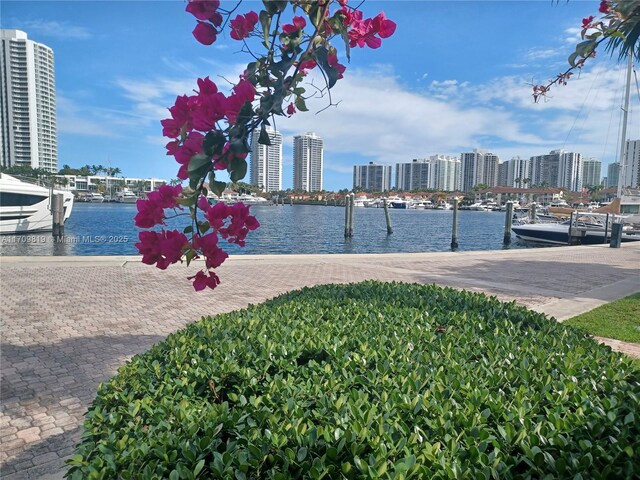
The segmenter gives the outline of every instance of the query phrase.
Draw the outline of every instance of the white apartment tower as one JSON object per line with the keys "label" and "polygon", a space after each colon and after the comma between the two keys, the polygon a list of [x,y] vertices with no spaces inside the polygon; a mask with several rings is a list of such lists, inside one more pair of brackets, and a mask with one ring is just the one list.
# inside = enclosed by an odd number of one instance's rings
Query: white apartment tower
{"label": "white apartment tower", "polygon": [[601,173],[602,165],[601,161],[594,158],[583,160],[583,175],[582,182],[583,186],[587,187],[592,186],[596,186],[601,184]]}
{"label": "white apartment tower", "polygon": [[295,190],[300,190],[310,192],[322,191],[323,187],[323,140],[313,132],[302,135],[294,136],[293,155],[293,186]]}
{"label": "white apartment tower", "polygon": [[558,179],[557,186],[572,191],[581,191],[583,186],[583,163],[581,154],[572,152],[561,152],[559,160],[558,175]]}
{"label": "white apartment tower", "polygon": [[263,192],[282,191],[282,135],[271,127],[267,127],[267,131],[271,145],[263,145],[258,142],[260,134],[260,130],[254,130],[251,140],[250,173],[250,184],[260,187]]}
{"label": "white apartment tower", "polygon": [[622,181],[622,187],[640,188],[640,139],[638,140],[627,140],[625,145],[624,156],[624,164],[625,168],[621,169],[620,174]]}
{"label": "white apartment tower", "polygon": [[518,188],[524,188],[529,185],[531,174],[531,161],[528,159],[523,159],[517,156],[503,163],[503,167],[506,177],[502,183],[506,186]]}
{"label": "white apartment tower", "polygon": [[378,192],[389,191],[391,188],[391,181],[392,167],[389,165],[380,165],[370,161],[368,165],[354,166],[353,177],[353,189],[360,188],[374,192]]}
{"label": "white apartment tower", "polygon": [[484,184],[490,187],[497,186],[499,178],[499,157],[492,153],[474,148],[474,151],[469,153],[462,153],[460,158],[462,171],[462,190],[469,191],[477,185]]}
{"label": "white apartment tower", "polygon": [[58,167],[56,112],[56,102],[53,51],[48,47],[28,39],[25,31],[2,29],[0,33],[0,162],[1,166],[29,166],[57,173]]}

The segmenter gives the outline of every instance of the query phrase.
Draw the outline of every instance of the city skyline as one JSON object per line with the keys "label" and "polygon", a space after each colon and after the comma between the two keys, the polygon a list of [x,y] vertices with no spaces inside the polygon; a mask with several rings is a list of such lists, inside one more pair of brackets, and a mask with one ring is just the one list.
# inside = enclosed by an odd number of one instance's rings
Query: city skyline
{"label": "city skyline", "polygon": [[[363,8],[372,15],[381,9],[398,24],[397,33],[376,50],[353,49],[344,76],[331,93],[337,107],[326,109],[326,98],[307,101],[310,113],[297,113],[290,118],[279,117],[274,125],[283,135],[283,189],[292,187],[292,138],[301,132],[317,131],[325,141],[323,188],[336,191],[352,184],[352,165],[373,162],[390,165],[425,156],[423,151],[454,155],[481,147],[504,159],[533,156],[556,149],[578,152],[585,158],[599,158],[605,171],[609,164],[619,160],[619,118],[624,66],[602,53],[564,86],[552,89],[549,100],[532,103],[531,83],[543,83],[567,67],[566,59],[579,41],[581,19],[597,12],[597,2],[402,2],[367,2]],[[239,44],[223,34],[213,48],[200,45],[192,37],[193,21],[180,2],[33,2],[3,1],[2,28],[23,29],[31,39],[53,48],[56,60],[59,164],[78,166],[88,163],[107,163],[109,158],[131,176],[175,177],[176,163],[166,156],[159,122],[178,96],[196,89],[196,77],[236,79],[244,68],[245,56],[237,54]],[[639,131],[637,115],[631,115],[628,132]],[[638,110],[638,97],[633,95],[631,111]],[[473,27],[485,25],[480,36]]]}

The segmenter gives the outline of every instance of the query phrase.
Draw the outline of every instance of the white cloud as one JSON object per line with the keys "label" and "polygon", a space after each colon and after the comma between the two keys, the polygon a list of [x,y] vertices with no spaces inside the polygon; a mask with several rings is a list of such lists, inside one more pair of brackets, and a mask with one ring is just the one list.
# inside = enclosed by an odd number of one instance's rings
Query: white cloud
{"label": "white cloud", "polygon": [[553,49],[531,49],[525,53],[524,58],[528,60],[544,60],[555,57],[564,52],[559,50]]}
{"label": "white cloud", "polygon": [[60,22],[37,19],[35,20],[22,21],[19,28],[28,31],[30,35],[38,36],[39,35],[56,38],[78,40],[86,40],[92,37],[92,36],[88,29],[84,27]]}

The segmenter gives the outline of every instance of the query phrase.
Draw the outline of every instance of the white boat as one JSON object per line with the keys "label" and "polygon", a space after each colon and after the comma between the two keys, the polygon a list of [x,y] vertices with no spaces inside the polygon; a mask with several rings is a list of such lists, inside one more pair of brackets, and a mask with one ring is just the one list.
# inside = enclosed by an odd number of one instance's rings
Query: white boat
{"label": "white boat", "polygon": [[12,176],[0,173],[0,234],[17,234],[40,231],[51,231],[53,227],[53,219],[51,211],[51,193],[63,195],[64,220],[69,219],[73,206],[73,194],[69,192],[54,190],[35,184],[20,180]]}
{"label": "white boat", "polygon": [[85,198],[87,202],[94,203],[103,203],[105,199],[103,195],[97,192],[93,192],[88,194]]}
{"label": "white boat", "polygon": [[435,205],[434,209],[439,210],[449,210],[453,209],[453,206],[446,201],[445,200],[441,200]]}
{"label": "white boat", "polygon": [[258,196],[254,194],[245,194],[238,195],[236,202],[240,202],[246,205],[265,205],[270,204],[268,200],[262,197]]}
{"label": "white boat", "polygon": [[127,189],[125,189],[121,191],[116,193],[115,197],[115,201],[118,203],[135,203],[138,199],[137,195],[131,191]]}
{"label": "white boat", "polygon": [[632,224],[625,224],[628,217],[598,213],[587,213],[585,214],[576,214],[577,218],[573,220],[567,220],[559,222],[530,223],[526,221],[512,226],[512,231],[521,239],[527,241],[560,245],[567,245],[571,243],[584,244],[600,244],[610,242],[613,223],[623,223],[622,242],[640,241],[640,230],[636,230]]}
{"label": "white boat", "polygon": [[366,207],[368,204],[370,200],[365,196],[363,197],[354,197],[354,201],[353,206],[356,207]]}

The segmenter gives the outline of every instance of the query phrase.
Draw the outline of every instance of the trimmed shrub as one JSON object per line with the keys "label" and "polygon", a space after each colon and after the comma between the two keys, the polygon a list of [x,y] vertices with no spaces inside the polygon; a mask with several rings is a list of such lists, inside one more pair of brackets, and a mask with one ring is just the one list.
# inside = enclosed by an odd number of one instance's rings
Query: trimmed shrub
{"label": "trimmed shrub", "polygon": [[84,434],[67,474],[72,478],[223,478],[227,479],[350,478],[498,479],[519,478],[637,478],[640,474],[640,373],[629,360],[576,331],[540,314],[484,295],[415,284],[367,282],[349,285],[327,285],[293,292],[244,310],[202,319],[134,358],[101,388],[87,415]]}

